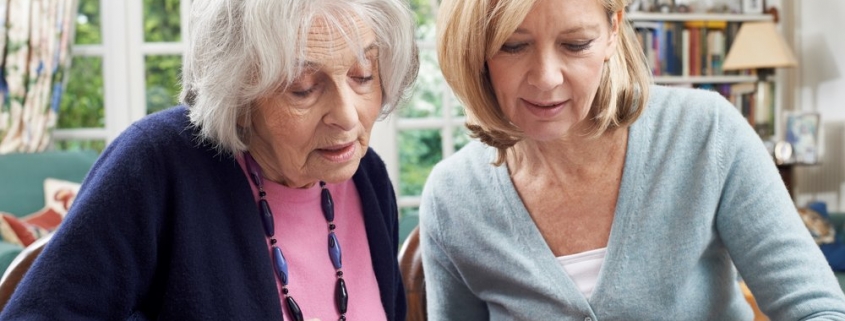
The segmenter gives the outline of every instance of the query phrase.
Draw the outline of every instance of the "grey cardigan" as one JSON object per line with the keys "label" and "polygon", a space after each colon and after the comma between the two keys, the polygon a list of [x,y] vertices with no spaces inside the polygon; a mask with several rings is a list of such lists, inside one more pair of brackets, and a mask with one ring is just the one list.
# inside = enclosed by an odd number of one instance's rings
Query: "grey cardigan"
{"label": "grey cardigan", "polygon": [[737,269],[749,286],[763,311],[774,320],[824,319],[845,321],[845,297],[820,251],[804,227],[777,172],[759,137],[731,104],[717,94],[700,90],[654,87],[645,113],[631,126],[623,175],[605,261],[591,299],[587,301],[557,262],[522,203],[510,179],[506,166],[491,166],[496,151],[475,141],[435,167],[424,189],[421,208],[421,233],[429,318],[435,320],[751,320],[753,314],[737,285]]}

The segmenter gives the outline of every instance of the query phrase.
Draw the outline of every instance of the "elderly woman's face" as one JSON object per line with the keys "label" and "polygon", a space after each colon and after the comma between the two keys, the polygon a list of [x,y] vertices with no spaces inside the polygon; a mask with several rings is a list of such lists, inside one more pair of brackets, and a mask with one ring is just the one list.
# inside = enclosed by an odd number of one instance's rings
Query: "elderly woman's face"
{"label": "elderly woman's face", "polygon": [[317,22],[308,33],[307,53],[303,62],[308,70],[283,91],[259,100],[252,116],[252,127],[254,134],[249,143],[249,150],[264,168],[265,175],[270,179],[292,187],[309,186],[317,181],[338,182],[349,179],[356,172],[360,160],[367,151],[371,129],[381,109],[382,95],[378,67],[378,49],[375,44],[376,38],[372,30],[358,19],[356,24],[345,29],[351,35],[359,34],[366,59],[361,62],[357,47],[351,47],[340,32]]}
{"label": "elderly woman's face", "polygon": [[538,0],[515,32],[508,38],[498,52],[487,61],[489,74],[498,102],[507,118],[525,133],[527,139],[542,141],[552,140],[565,136],[573,126],[586,118],[599,84],[604,61],[610,58],[615,51],[616,31],[608,22],[606,13],[598,0]]}

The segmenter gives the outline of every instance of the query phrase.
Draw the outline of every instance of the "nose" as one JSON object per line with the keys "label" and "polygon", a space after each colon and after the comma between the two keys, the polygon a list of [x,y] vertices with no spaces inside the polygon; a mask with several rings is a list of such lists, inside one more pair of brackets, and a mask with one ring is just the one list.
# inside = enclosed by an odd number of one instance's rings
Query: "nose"
{"label": "nose", "polygon": [[560,85],[562,85],[564,81],[562,64],[553,53],[539,52],[531,63],[527,79],[528,84],[542,91],[547,91],[555,88]]}
{"label": "nose", "polygon": [[355,128],[359,122],[358,107],[362,102],[357,99],[357,96],[352,89],[344,86],[339,86],[336,92],[335,98],[330,102],[334,105],[328,107],[328,111],[323,118],[324,122],[331,126],[337,127],[345,131],[349,131]]}

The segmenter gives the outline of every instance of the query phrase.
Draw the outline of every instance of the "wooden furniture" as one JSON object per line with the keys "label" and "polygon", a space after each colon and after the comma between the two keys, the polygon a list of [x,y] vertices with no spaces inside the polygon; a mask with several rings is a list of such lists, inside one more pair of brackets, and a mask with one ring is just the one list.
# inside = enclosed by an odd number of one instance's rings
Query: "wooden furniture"
{"label": "wooden furniture", "polygon": [[37,257],[41,252],[51,238],[54,233],[51,233],[42,237],[25,248],[12,262],[0,279],[0,311],[4,308],[14,292],[18,284],[23,278]]}
{"label": "wooden furniture", "polygon": [[405,290],[407,306],[407,321],[423,321],[427,319],[426,310],[425,284],[419,240],[419,227],[417,226],[411,232],[404,242],[399,254],[399,263]]}

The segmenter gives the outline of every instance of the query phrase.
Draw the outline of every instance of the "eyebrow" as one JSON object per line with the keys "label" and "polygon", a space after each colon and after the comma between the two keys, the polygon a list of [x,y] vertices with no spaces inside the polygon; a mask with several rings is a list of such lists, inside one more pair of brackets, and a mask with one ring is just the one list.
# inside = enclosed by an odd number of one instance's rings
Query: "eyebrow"
{"label": "eyebrow", "polygon": [[[578,26],[567,29],[559,33],[561,35],[565,35],[572,34],[584,31],[591,31],[600,28],[598,24],[591,24],[593,25],[582,26]],[[514,34],[529,34],[530,32],[523,28],[517,28]]]}
{"label": "eyebrow", "polygon": [[[308,61],[306,60],[301,65],[303,69],[310,69],[314,70],[322,68],[322,64],[317,62],[312,61]],[[377,42],[373,42],[367,46],[363,49],[363,55],[366,56],[371,52],[379,49],[379,46]]]}

